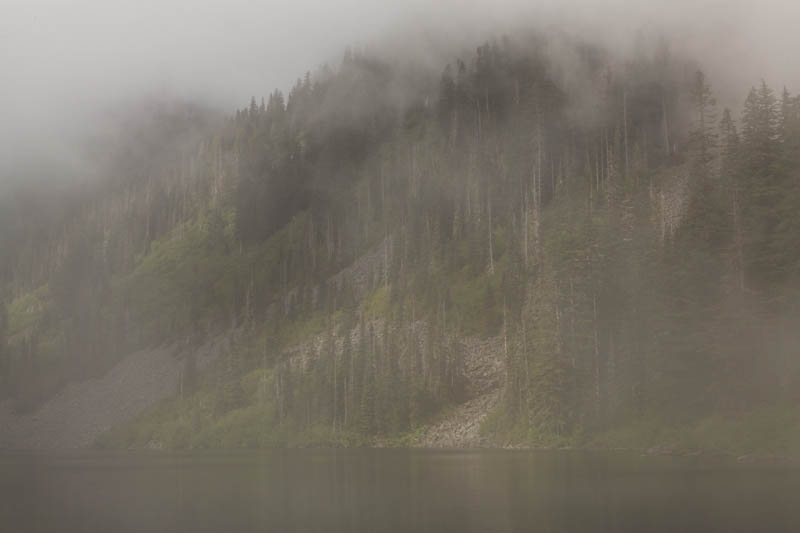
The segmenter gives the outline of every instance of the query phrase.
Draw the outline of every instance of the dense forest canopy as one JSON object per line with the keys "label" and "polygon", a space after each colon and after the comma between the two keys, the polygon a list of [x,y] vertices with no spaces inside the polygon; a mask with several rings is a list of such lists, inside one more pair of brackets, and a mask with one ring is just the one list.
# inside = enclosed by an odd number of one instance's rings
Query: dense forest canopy
{"label": "dense forest canopy", "polygon": [[[0,308],[0,394],[28,411],[71,381],[100,374],[136,348],[180,342],[186,378],[170,428],[174,446],[216,445],[207,428],[247,427],[233,446],[284,443],[303,433],[326,439],[403,435],[469,397],[464,376],[465,338],[496,339],[505,366],[501,397],[484,430],[502,438],[549,445],[645,420],[676,422],[713,414],[733,415],[768,406],[797,406],[800,399],[800,98],[756,79],[738,109],[718,109],[713,84],[698,65],[672,55],[667,42],[640,46],[631,57],[617,57],[597,45],[561,36],[537,34],[496,38],[436,68],[349,49],[338,66],[303,75],[286,95],[277,90],[224,118],[192,104],[159,104],[128,126],[121,138],[103,150],[105,179],[21,188],[0,198],[0,278],[4,303]],[[192,351],[205,340],[233,327],[238,343],[200,376]]]}

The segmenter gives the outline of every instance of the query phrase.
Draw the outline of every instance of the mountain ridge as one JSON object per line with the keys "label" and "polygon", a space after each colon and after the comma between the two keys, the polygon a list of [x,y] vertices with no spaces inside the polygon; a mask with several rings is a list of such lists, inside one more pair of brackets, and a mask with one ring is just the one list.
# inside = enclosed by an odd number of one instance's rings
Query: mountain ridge
{"label": "mountain ridge", "polygon": [[[438,78],[401,61],[349,51],[338,68],[305,74],[285,97],[279,90],[216,123],[195,107],[167,107],[109,151],[108,179],[68,191],[31,190],[3,203],[0,272],[6,298],[0,330],[2,396],[16,413],[34,412],[71,383],[106,374],[131,352],[178,342],[187,348],[179,364],[187,378],[182,396],[164,399],[139,418],[101,438],[102,444],[125,447],[157,440],[172,448],[428,442],[472,442],[559,446],[613,439],[646,442],[665,428],[700,426],[702,420],[783,420],[797,411],[800,364],[797,358],[800,210],[800,99],[786,92],[779,97],[765,83],[749,92],[738,123],[729,109],[719,114],[706,76],[655,44],[621,60],[589,42],[502,38],[444,66]],[[236,342],[200,371],[195,349],[228,330],[242,331]],[[482,342],[505,370],[470,360]],[[476,371],[491,375],[492,388],[474,391]],[[800,437],[788,430],[779,446],[794,450]]]}

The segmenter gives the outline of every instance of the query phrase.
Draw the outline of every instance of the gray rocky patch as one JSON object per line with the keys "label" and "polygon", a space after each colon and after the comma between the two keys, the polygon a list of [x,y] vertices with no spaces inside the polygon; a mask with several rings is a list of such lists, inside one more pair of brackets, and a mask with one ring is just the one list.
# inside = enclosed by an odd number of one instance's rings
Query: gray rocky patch
{"label": "gray rocky patch", "polygon": [[[69,384],[60,393],[46,401],[33,413],[17,415],[12,412],[9,400],[0,404],[0,448],[25,449],[70,449],[90,446],[100,434],[133,418],[158,401],[177,392],[184,363],[175,356],[179,349],[177,344],[138,351],[127,356],[102,377]],[[219,336],[206,343],[196,350],[197,368],[202,369],[222,352],[230,341],[228,336]]]}
{"label": "gray rocky patch", "polygon": [[501,337],[494,337],[487,339],[469,337],[461,340],[465,356],[465,374],[469,399],[444,415],[442,419],[428,426],[416,444],[420,447],[431,448],[474,448],[490,446],[488,439],[480,434],[480,426],[485,419],[496,407],[501,396],[501,389],[505,368],[503,356],[503,341]]}

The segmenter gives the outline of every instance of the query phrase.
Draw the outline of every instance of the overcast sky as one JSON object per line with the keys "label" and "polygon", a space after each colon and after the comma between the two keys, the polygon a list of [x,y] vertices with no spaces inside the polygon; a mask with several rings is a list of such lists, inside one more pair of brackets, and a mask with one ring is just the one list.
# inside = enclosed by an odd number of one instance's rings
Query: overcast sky
{"label": "overcast sky", "polygon": [[[79,136],[96,110],[155,94],[201,100],[229,111],[246,104],[251,95],[267,94],[275,86],[286,90],[297,77],[326,61],[337,62],[347,44],[379,45],[389,42],[404,42],[397,36],[423,28],[438,39],[466,40],[515,26],[562,25],[569,31],[594,35],[612,47],[630,48],[635,31],[663,32],[672,39],[674,47],[689,52],[707,67],[712,83],[724,89],[742,90],[762,77],[778,88],[785,84],[794,92],[800,91],[800,2],[795,0],[597,0],[526,1],[518,0],[372,0],[288,0],[283,2],[247,0],[0,0],[0,181],[18,161],[71,150],[62,140]],[[426,41],[416,38],[409,40],[418,49],[424,49]]]}

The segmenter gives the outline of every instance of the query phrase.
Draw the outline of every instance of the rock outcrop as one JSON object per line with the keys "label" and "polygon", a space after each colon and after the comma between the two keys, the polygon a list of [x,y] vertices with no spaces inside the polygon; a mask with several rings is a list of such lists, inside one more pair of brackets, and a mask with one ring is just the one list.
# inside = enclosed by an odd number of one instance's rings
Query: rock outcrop
{"label": "rock outcrop", "polygon": [[486,340],[469,337],[460,341],[465,352],[465,376],[468,380],[467,387],[469,399],[443,415],[441,419],[426,428],[416,445],[420,447],[433,448],[472,448],[489,446],[489,442],[480,433],[481,422],[495,409],[500,398],[505,367],[501,337],[494,337]]}

